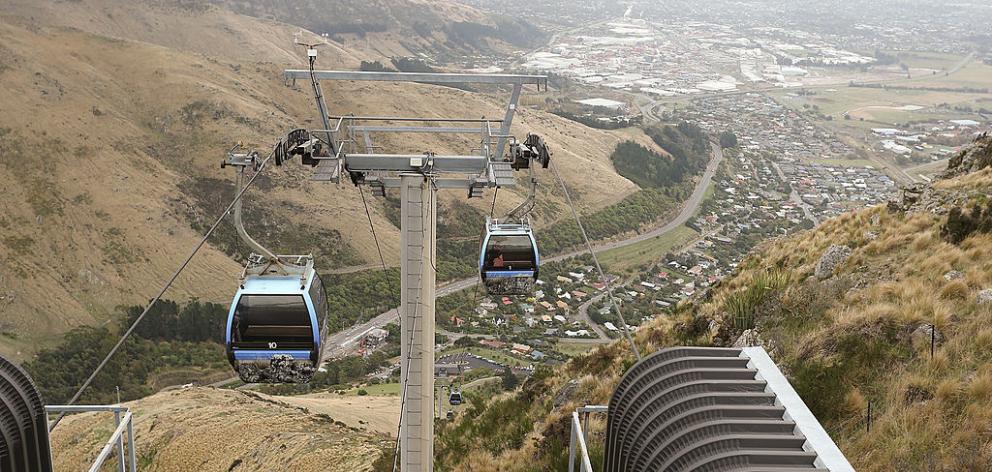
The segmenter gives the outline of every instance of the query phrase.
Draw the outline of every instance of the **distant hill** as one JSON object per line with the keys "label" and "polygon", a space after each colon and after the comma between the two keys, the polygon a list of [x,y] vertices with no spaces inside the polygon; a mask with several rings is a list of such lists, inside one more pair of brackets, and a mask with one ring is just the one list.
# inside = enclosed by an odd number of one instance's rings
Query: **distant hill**
{"label": "distant hill", "polygon": [[[764,346],[857,470],[985,470],[992,461],[988,427],[992,402],[992,212],[992,137],[985,136],[951,160],[949,170],[936,183],[907,189],[900,201],[835,217],[810,230],[762,244],[742,262],[738,271],[694,300],[638,329],[634,336],[643,354],[673,345]],[[627,344],[621,340],[574,359],[555,370],[540,370],[516,392],[489,399],[471,399],[472,408],[455,422],[441,426],[436,447],[439,470],[476,471],[562,470],[567,461],[570,413],[576,406],[607,403],[623,371],[635,362]],[[589,439],[593,458],[601,456],[606,421],[594,414]],[[868,402],[873,406],[870,432],[866,425]]]}
{"label": "distant hill", "polygon": [[[0,352],[21,359],[57,342],[59,334],[74,326],[104,323],[118,305],[143,304],[173,270],[233,194],[232,173],[217,166],[225,150],[238,141],[265,149],[287,130],[300,126],[317,126],[312,98],[306,86],[287,87],[282,78],[283,67],[300,67],[302,51],[291,44],[299,26],[239,14],[216,5],[198,6],[189,2],[104,0],[57,1],[7,0],[0,14],[0,152],[0,188],[5,196],[0,219]],[[322,270],[378,263],[357,189],[308,183],[309,170],[296,165],[268,171],[248,196],[249,227],[260,239],[282,251],[318,253]],[[608,157],[619,140],[633,139],[651,148],[656,145],[640,131],[596,131],[547,113],[520,108],[512,133],[538,132],[551,144],[565,180],[578,183],[573,196],[584,209],[593,210],[615,203],[636,190],[635,185],[615,172]],[[360,110],[371,115],[405,115],[464,116],[467,109],[478,115],[501,116],[504,97],[426,85],[339,83],[324,87],[332,110]],[[166,296],[177,301],[192,298],[223,303],[232,292],[240,266],[235,235],[228,225],[220,230]],[[475,145],[473,137],[428,140],[421,135],[379,142],[398,152],[465,150]],[[358,70],[361,61],[377,57],[332,42],[320,52],[319,66]],[[389,203],[375,198],[372,212],[388,263],[396,260],[399,233],[387,217]],[[563,198],[543,172],[542,199],[547,208],[564,208]],[[497,213],[520,203],[519,192],[500,192]],[[491,206],[491,194],[469,202],[480,214]],[[460,192],[442,192],[442,203],[465,198]],[[542,225],[563,216],[561,212],[544,214],[537,222]],[[423,14],[448,15],[423,5]]]}
{"label": "distant hill", "polygon": [[375,0],[367,1],[345,0],[252,0],[248,1],[210,0],[215,4],[246,15],[277,20],[282,22],[301,26],[318,34],[327,34],[336,41],[367,52],[375,51],[385,55],[412,55],[423,53],[433,56],[450,54],[463,55],[467,52],[495,53],[504,52],[513,47],[533,47],[541,44],[547,35],[534,25],[511,16],[488,14],[463,4],[449,0]]}
{"label": "distant hill", "polygon": [[168,0],[78,0],[73,2],[9,0],[2,14],[13,14],[45,24],[59,24],[98,34],[133,39],[230,58],[268,60],[282,56],[283,60],[299,61],[299,54],[293,54],[291,33],[285,40],[270,33],[304,30],[329,37],[332,52],[337,55],[357,55],[373,58],[420,56],[461,62],[475,55],[492,56],[542,44],[548,35],[529,22],[504,15],[492,15],[450,0],[214,0],[192,1]]}

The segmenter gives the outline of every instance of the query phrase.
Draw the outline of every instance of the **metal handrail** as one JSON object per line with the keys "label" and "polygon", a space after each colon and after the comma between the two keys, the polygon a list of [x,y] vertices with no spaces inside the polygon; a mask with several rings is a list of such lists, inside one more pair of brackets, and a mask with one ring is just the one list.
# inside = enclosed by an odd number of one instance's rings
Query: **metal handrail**
{"label": "metal handrail", "polygon": [[[589,456],[587,442],[588,418],[590,413],[604,413],[608,412],[608,406],[598,405],[589,405],[578,408],[572,412],[570,445],[569,448],[569,461],[568,472],[574,472],[577,453],[580,460],[579,465],[579,472],[593,472]],[[580,413],[583,414],[583,420],[580,420]]]}
{"label": "metal handrail", "polygon": [[[105,412],[110,412],[114,413],[116,428],[88,470],[88,472],[98,472],[116,447],[117,451],[117,472],[137,472],[136,450],[134,441],[133,424],[133,417],[129,408],[119,405],[47,405],[45,409],[47,423],[47,415],[51,413]],[[124,437],[125,432],[127,436],[126,447]],[[125,451],[128,455],[125,462]]]}

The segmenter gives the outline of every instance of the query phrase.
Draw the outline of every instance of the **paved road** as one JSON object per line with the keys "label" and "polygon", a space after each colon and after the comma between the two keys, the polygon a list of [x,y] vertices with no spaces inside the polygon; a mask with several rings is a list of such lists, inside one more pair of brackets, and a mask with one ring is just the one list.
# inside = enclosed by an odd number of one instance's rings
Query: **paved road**
{"label": "paved road", "polygon": [[585,322],[595,333],[599,339],[609,341],[609,338],[600,326],[589,317],[588,312],[589,307],[594,303],[604,298],[607,294],[603,293],[592,298],[581,305],[578,310],[578,315],[579,319]]}
{"label": "paved road", "polygon": [[[619,241],[602,243],[593,246],[596,253],[628,246],[661,236],[681,226],[694,216],[705,196],[706,192],[719,165],[723,158],[723,152],[718,144],[713,143],[710,161],[700,180],[698,181],[694,190],[679,213],[665,224],[650,231]],[[583,249],[566,254],[550,258],[547,260],[556,261],[587,253],[587,250]]]}
{"label": "paved road", "polygon": [[[694,216],[702,202],[723,157],[723,152],[718,144],[713,143],[710,162],[692,193],[676,216],[663,225],[644,233],[618,241],[600,243],[593,246],[596,253],[628,246],[661,236],[681,226]],[[394,309],[361,323],[329,336],[325,343],[325,357],[339,357],[354,351],[365,334],[376,328],[380,328],[397,319],[397,311]],[[436,297],[442,297],[476,285],[480,279],[473,277],[450,282],[437,288]],[[585,248],[547,258],[544,262],[554,262],[574,257],[588,252]],[[601,339],[591,339],[589,343],[603,343]]]}
{"label": "paved road", "polygon": [[[803,201],[795,188],[790,185],[791,191],[789,197],[791,201],[801,208],[804,213],[805,217],[815,225],[819,224],[818,219],[813,214],[809,205]],[[788,182],[787,177],[776,162],[772,161],[772,165],[783,182]]]}

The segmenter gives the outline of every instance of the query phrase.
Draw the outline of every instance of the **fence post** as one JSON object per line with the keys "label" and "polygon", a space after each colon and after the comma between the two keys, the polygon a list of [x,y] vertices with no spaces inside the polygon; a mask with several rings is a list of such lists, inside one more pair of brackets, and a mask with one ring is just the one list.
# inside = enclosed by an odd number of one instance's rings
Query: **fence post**
{"label": "fence post", "polygon": [[127,430],[128,442],[129,456],[130,468],[131,472],[137,472],[136,459],[136,448],[134,440],[133,425],[133,415],[128,423]]}
{"label": "fence post", "polygon": [[569,461],[568,472],[574,472],[574,468],[576,452],[577,433],[575,430],[576,425],[574,420],[570,422],[571,437],[569,447]]}
{"label": "fence post", "polygon": [[867,421],[866,432],[870,432],[872,416],[872,403],[870,399],[868,402],[867,417]]}
{"label": "fence post", "polygon": [[584,442],[588,445],[588,435],[589,425],[588,427],[590,412],[584,412],[583,417],[583,424],[582,433]]}
{"label": "fence post", "polygon": [[930,348],[931,358],[932,360],[934,358],[935,348],[935,334],[936,328],[934,324],[931,324],[931,344]]}

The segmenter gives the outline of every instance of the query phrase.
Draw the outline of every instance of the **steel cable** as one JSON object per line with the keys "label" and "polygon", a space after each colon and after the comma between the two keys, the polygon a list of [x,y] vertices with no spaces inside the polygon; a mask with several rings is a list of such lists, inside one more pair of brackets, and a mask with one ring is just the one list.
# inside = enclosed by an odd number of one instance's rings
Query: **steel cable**
{"label": "steel cable", "polygon": [[640,361],[641,357],[639,350],[630,333],[629,328],[623,316],[619,305],[614,297],[612,288],[602,269],[596,253],[591,244],[565,184],[558,171],[554,161],[551,161],[550,166],[564,193],[565,197],[585,243],[594,261],[596,268],[618,317],[623,328],[623,332],[630,345],[633,352],[637,360]]}
{"label": "steel cable", "polygon": [[[273,150],[261,163],[258,169],[241,189],[237,191],[232,201],[217,219],[199,242],[193,249],[176,271],[125,332],[120,339],[67,403],[67,405],[73,405],[129,337],[151,309],[161,298],[191,261],[212,234],[250,187],[274,154]],[[65,415],[64,411],[55,420],[49,428],[49,432],[53,431]]]}

